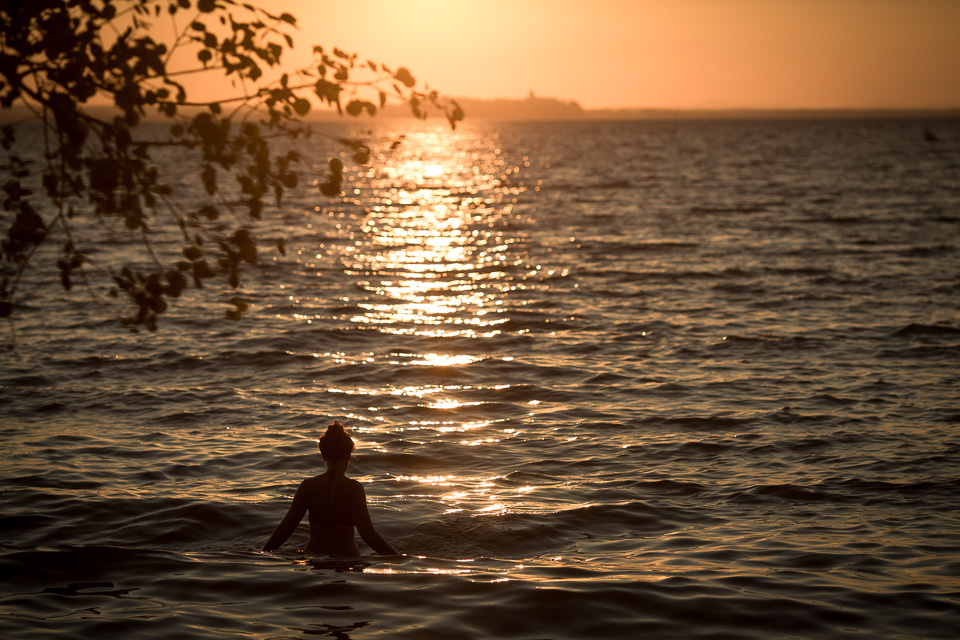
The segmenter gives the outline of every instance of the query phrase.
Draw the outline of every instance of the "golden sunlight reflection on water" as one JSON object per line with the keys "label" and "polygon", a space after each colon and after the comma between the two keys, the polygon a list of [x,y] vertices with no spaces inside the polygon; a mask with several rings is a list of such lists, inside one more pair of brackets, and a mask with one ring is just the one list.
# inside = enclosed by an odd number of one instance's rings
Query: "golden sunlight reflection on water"
{"label": "golden sunlight reflection on water", "polygon": [[[355,188],[342,207],[328,208],[337,241],[325,247],[326,257],[317,253],[316,258],[338,261],[343,279],[346,329],[384,333],[386,345],[404,335],[412,340],[396,351],[326,354],[342,364],[385,364],[439,369],[471,366],[494,355],[485,342],[499,335],[510,318],[510,309],[524,306],[523,290],[542,277],[540,265],[528,264],[524,218],[512,209],[523,187],[509,181],[517,167],[508,166],[499,149],[496,135],[485,135],[483,131],[455,131],[426,126],[420,131],[403,131],[404,143],[389,160],[356,174]],[[367,450],[386,452],[397,438],[419,445],[437,439],[467,447],[482,447],[520,436],[521,430],[501,428],[499,419],[485,419],[476,415],[485,403],[476,392],[504,389],[510,385],[419,384],[399,386],[368,381],[363,385],[328,388],[326,392],[344,394],[344,412]],[[478,515],[501,514],[506,508],[492,480],[455,478],[459,489],[441,497],[449,513],[466,510]],[[458,338],[456,352],[443,352],[431,338]],[[403,477],[396,480],[443,488],[443,479]],[[302,318],[309,322],[311,301],[304,299]],[[303,265],[323,278],[318,265],[304,260]],[[496,353],[496,359],[512,361],[510,354]],[[432,345],[417,352],[407,344]],[[302,300],[291,298],[296,309]],[[416,411],[402,418],[404,410]],[[529,494],[529,487],[515,495]],[[303,256],[316,254],[303,249]]]}
{"label": "golden sunlight reflection on water", "polygon": [[[452,474],[448,475],[404,475],[394,478],[395,482],[411,486],[404,494],[409,498],[419,496],[439,499],[444,506],[444,514],[468,512],[474,515],[501,515],[517,512],[532,513],[543,511],[518,502],[517,498],[535,491],[536,487],[528,485],[508,488],[498,487],[497,481],[502,480],[503,476],[462,476]],[[508,508],[503,501],[507,498],[512,506]]]}
{"label": "golden sunlight reflection on water", "polygon": [[[354,244],[345,246],[341,256],[347,274],[355,277],[364,294],[355,304],[361,312],[351,316],[350,321],[388,334],[471,338],[496,336],[507,319],[503,311],[504,296],[517,285],[508,274],[509,266],[524,262],[517,250],[525,239],[510,231],[511,203],[503,201],[503,191],[496,189],[497,179],[505,170],[497,148],[491,148],[475,135],[434,131],[407,138],[407,155],[388,167],[359,194],[364,213],[351,228]],[[442,163],[424,161],[420,157],[442,159]],[[423,359],[429,363],[430,354],[423,354]],[[449,358],[466,358],[470,356],[445,356]]]}

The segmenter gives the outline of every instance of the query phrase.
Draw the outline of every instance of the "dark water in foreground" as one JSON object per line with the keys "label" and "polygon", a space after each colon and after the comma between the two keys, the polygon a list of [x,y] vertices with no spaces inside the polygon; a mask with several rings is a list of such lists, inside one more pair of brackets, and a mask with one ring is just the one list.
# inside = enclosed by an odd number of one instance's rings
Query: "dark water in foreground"
{"label": "dark water in foreground", "polygon": [[[241,325],[222,320],[222,300],[212,294],[198,311],[177,306],[156,336],[118,332],[114,310],[50,287],[29,303],[15,325],[18,349],[0,364],[0,432],[4,449],[0,498],[0,633],[3,637],[524,638],[956,638],[960,623],[960,251],[960,122],[876,121],[685,122],[471,125],[453,134],[439,124],[382,123],[374,136],[406,132],[406,143],[378,169],[352,176],[357,190],[341,205],[305,189],[261,235],[285,235],[290,252],[249,271],[245,292],[256,304]],[[349,424],[361,443],[350,474],[364,482],[378,529],[406,556],[333,559],[300,555],[305,529],[278,554],[258,554],[301,478],[319,472],[315,432],[334,417]],[[106,235],[94,257],[131,251],[120,239]],[[934,128],[940,141],[925,142],[923,126]]]}

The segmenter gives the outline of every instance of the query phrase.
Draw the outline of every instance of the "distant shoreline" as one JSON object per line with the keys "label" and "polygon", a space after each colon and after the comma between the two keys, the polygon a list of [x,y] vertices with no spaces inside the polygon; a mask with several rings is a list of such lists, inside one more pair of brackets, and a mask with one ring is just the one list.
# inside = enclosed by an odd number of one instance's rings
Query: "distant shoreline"
{"label": "distant shoreline", "polygon": [[[555,99],[529,98],[524,100],[490,100],[458,99],[466,114],[466,121],[509,121],[524,122],[549,121],[631,121],[746,120],[785,120],[792,119],[815,120],[892,119],[960,119],[960,107],[951,109],[900,108],[768,109],[735,108],[725,109],[673,109],[651,108],[615,109],[584,109],[574,102],[563,102]],[[334,107],[314,108],[303,120],[310,122],[374,122],[378,119],[414,118],[407,104],[385,106],[375,116],[363,115],[356,117],[338,114]],[[0,124],[36,119],[29,111],[20,106],[7,109],[0,109]],[[91,114],[97,117],[108,117],[112,108],[108,106],[88,107]],[[445,119],[441,110],[434,108],[428,111],[430,119]],[[148,113],[144,121],[169,121],[165,118]],[[196,112],[197,108],[183,111],[185,115]]]}
{"label": "distant shoreline", "polygon": [[960,108],[956,109],[854,109],[700,109],[692,110],[642,109],[607,110],[588,110],[586,119],[597,120],[603,119],[608,120],[626,119],[635,120],[671,120],[740,119],[744,120],[759,119],[841,119],[882,118],[929,118],[933,119],[952,118],[960,118]]}
{"label": "distant shoreline", "polygon": [[[505,99],[487,100],[456,98],[465,111],[467,119],[486,120],[538,121],[643,120],[699,120],[802,119],[921,118],[939,119],[946,118],[960,118],[960,107],[948,109],[895,108],[877,109],[856,108],[808,109],[801,108],[783,109],[761,109],[747,108],[703,109],[631,108],[615,109],[585,109],[573,101],[564,101],[553,98],[541,98],[532,96],[518,100]],[[410,109],[405,105],[390,105],[378,115],[382,117],[410,117]],[[335,110],[330,116],[318,115],[317,120],[337,116]]]}

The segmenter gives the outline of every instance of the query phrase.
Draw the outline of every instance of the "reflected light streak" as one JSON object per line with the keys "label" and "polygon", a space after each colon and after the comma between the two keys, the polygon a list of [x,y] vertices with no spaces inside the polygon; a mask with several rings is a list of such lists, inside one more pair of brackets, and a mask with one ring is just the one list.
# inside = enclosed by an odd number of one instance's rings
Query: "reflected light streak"
{"label": "reflected light streak", "polygon": [[480,422],[466,423],[455,426],[444,426],[439,428],[439,431],[444,433],[455,432],[465,432],[470,430],[482,428],[490,425],[492,421],[478,421]]}
{"label": "reflected light streak", "polygon": [[[505,170],[501,157],[480,134],[432,131],[403,146],[411,155],[397,158],[378,174],[368,174],[361,204],[366,204],[364,215],[342,229],[349,240],[340,256],[345,266],[344,273],[359,276],[357,283],[365,292],[355,304],[360,313],[351,314],[350,321],[389,334],[440,337],[493,337],[501,331],[495,327],[508,321],[503,312],[503,295],[518,289],[510,272],[514,268],[520,280],[525,274],[518,251],[525,239],[507,232],[512,215],[510,205],[502,202],[504,195],[498,178]],[[419,158],[445,157],[445,163],[425,162]],[[451,360],[445,366],[470,363]]]}
{"label": "reflected light streak", "polygon": [[410,364],[428,366],[445,366],[464,365],[479,361],[482,357],[469,355],[460,355],[429,353],[423,355],[420,359],[411,361]]}
{"label": "reflected light streak", "polygon": [[465,402],[447,398],[427,404],[427,407],[434,409],[454,409],[469,406],[473,406],[483,404],[479,402]]}
{"label": "reflected light streak", "polygon": [[[381,165],[352,174],[352,191],[335,211],[315,209],[329,218],[323,222],[324,244],[297,252],[300,273],[330,280],[338,289],[333,315],[337,330],[362,331],[363,346],[372,351],[356,354],[336,350],[323,356],[340,365],[391,365],[444,368],[467,367],[490,359],[493,349],[483,342],[506,331],[522,333],[530,329],[510,328],[511,310],[528,305],[525,292],[543,286],[546,269],[527,256],[525,228],[531,217],[513,211],[517,196],[526,189],[510,176],[515,167],[507,167],[495,140],[480,132],[453,132],[440,128],[405,133],[406,141]],[[483,420],[474,389],[505,389],[510,385],[478,386],[434,384],[394,387],[357,375],[358,384],[343,382],[335,389],[319,373],[311,384],[329,393],[343,394],[344,416],[358,424],[356,431],[378,441],[364,444],[376,452],[385,451],[397,437],[411,445],[438,439],[461,446],[487,446],[519,436],[519,431],[501,428],[501,420]],[[465,511],[474,516],[506,513],[506,504],[528,509],[514,500],[531,492],[531,487],[505,489],[494,485],[494,479],[410,476],[396,479],[434,488],[449,511]],[[284,292],[298,323],[329,322],[328,301],[308,287]],[[370,334],[475,339],[459,353],[445,353],[434,341],[369,340]],[[425,370],[408,377],[449,377],[450,372]],[[512,361],[512,356],[498,353],[495,360]],[[398,421],[398,410],[414,409]]]}
{"label": "reflected light streak", "polygon": [[[516,499],[532,493],[537,487],[529,485],[508,489],[498,485],[498,481],[504,480],[502,476],[486,477],[479,477],[448,475],[405,475],[394,478],[396,482],[414,483],[421,486],[422,495],[430,495],[437,498],[446,505],[445,514],[468,512],[477,517],[523,512],[534,513],[542,511]],[[436,493],[424,491],[427,487],[442,490]],[[511,496],[509,508],[504,500],[507,496]],[[452,490],[442,492],[446,487]]]}
{"label": "reflected light streak", "polygon": [[498,502],[478,510],[478,513],[483,513],[488,515],[493,514],[504,514],[508,511],[505,505]]}

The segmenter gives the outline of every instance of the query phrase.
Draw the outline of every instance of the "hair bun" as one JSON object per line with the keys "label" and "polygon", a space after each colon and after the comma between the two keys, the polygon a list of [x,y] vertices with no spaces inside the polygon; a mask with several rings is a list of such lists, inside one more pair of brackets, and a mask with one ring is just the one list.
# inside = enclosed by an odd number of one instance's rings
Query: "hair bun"
{"label": "hair bun", "polygon": [[332,459],[336,459],[349,458],[355,447],[353,439],[346,433],[344,425],[338,421],[334,421],[327,428],[325,433],[319,438],[318,445],[321,452],[325,460]]}

